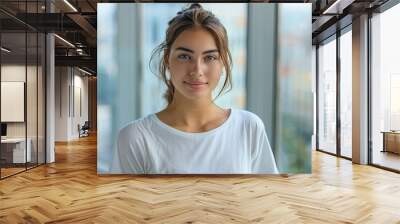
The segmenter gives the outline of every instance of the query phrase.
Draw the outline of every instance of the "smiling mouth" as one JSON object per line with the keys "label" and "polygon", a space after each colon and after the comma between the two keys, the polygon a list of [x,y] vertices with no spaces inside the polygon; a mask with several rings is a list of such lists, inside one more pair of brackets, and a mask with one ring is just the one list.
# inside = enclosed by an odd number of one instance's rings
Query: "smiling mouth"
{"label": "smiling mouth", "polygon": [[199,91],[204,89],[209,84],[206,82],[188,82],[184,81],[184,84],[189,88],[194,91]]}
{"label": "smiling mouth", "polygon": [[188,82],[184,81],[184,83],[190,85],[194,86],[198,86],[208,84],[207,82]]}

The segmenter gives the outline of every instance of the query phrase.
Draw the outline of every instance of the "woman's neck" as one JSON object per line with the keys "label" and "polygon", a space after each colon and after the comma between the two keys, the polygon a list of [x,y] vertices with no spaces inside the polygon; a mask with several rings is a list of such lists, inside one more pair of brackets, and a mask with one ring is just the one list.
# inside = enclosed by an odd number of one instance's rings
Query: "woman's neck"
{"label": "woman's neck", "polygon": [[157,114],[161,120],[169,125],[182,130],[187,131],[205,131],[217,127],[225,121],[229,115],[227,110],[222,109],[209,99],[200,99],[195,101],[191,100],[187,100],[186,102],[179,102],[174,100],[168,105],[166,109],[162,111]]}

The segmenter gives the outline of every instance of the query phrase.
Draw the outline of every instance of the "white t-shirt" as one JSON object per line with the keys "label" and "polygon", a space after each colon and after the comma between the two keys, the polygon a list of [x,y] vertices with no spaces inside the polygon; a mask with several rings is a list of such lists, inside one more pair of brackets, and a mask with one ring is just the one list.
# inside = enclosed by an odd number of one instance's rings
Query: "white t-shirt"
{"label": "white t-shirt", "polygon": [[174,128],[162,122],[155,114],[133,121],[120,130],[118,137],[117,148],[113,158],[111,173],[124,174],[261,174],[274,174],[278,173],[275,161],[262,120],[256,115],[245,110],[231,109],[231,113],[226,121],[218,127],[208,131],[199,133],[184,132]]}

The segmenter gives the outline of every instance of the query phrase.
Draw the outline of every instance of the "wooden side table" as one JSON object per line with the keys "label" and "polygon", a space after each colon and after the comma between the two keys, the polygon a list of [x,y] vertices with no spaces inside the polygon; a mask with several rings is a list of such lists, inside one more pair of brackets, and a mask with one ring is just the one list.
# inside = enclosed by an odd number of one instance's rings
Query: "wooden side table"
{"label": "wooden side table", "polygon": [[383,151],[381,152],[390,152],[398,154],[400,154],[400,131],[384,131],[380,133],[383,133]]}

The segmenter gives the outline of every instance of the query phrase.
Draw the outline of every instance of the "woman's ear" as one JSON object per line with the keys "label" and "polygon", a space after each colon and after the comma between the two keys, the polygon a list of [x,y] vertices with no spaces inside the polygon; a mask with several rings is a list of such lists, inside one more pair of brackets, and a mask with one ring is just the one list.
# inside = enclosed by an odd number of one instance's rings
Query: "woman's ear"
{"label": "woman's ear", "polygon": [[169,82],[171,79],[171,75],[169,69],[167,69],[165,74],[166,76],[166,78]]}
{"label": "woman's ear", "polygon": [[167,54],[164,58],[164,63],[165,67],[169,70],[170,69],[169,64],[169,58]]}

